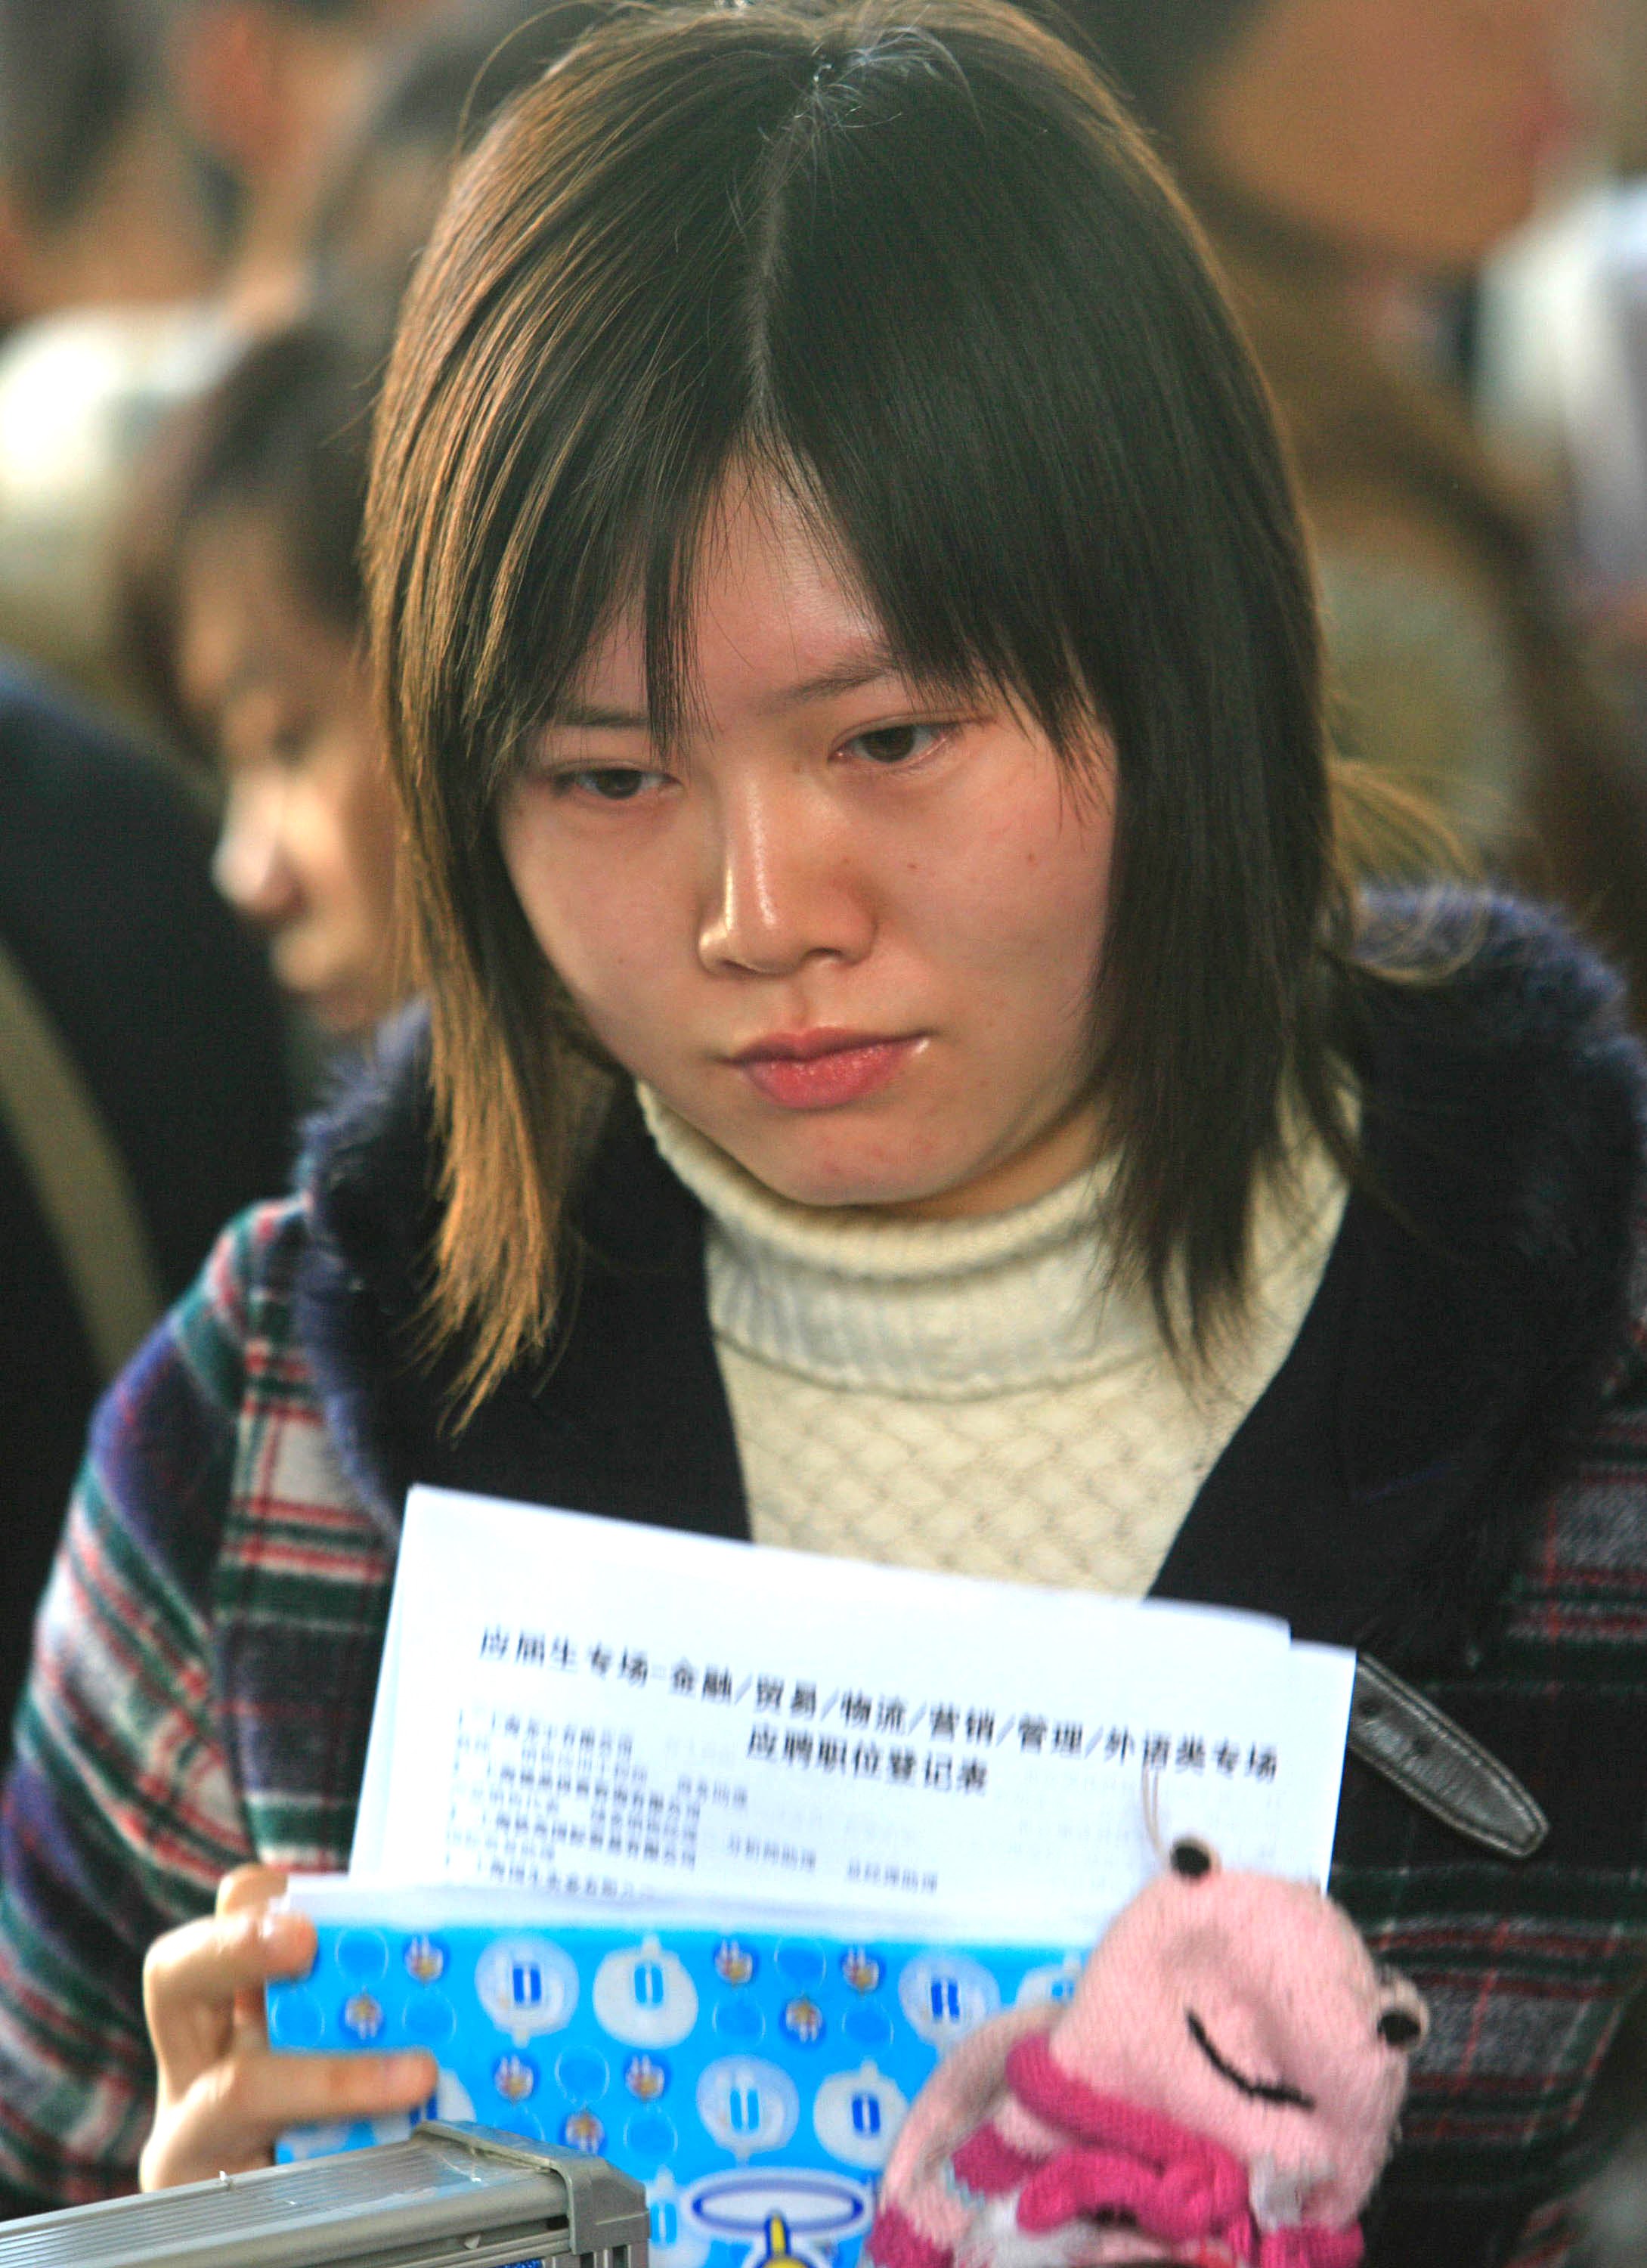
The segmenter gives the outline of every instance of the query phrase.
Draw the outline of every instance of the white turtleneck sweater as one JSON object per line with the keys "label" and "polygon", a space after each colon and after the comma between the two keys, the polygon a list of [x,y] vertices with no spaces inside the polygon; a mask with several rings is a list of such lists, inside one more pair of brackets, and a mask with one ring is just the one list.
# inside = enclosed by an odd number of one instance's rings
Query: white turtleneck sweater
{"label": "white turtleneck sweater", "polygon": [[1298,1150],[1287,1202],[1270,1190],[1258,1206],[1250,1310],[1212,1364],[1188,1376],[1166,1352],[1147,1298],[1106,1286],[1102,1167],[1084,1174],[1031,1204],[984,1219],[912,1223],[799,1206],[773,1195],[643,1087],[645,1121],[665,1160],[706,1208],[709,1310],[758,1543],[1134,1596],[1148,1589],[1202,1479],[1290,1349],[1320,1279],[1348,1194],[1330,1160],[1313,1144]]}

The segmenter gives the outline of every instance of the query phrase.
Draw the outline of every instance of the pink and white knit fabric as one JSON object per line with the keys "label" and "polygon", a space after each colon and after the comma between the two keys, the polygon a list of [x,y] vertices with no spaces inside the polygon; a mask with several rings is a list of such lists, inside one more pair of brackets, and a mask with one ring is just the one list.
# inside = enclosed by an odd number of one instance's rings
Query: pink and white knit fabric
{"label": "pink and white knit fabric", "polygon": [[1147,2261],[1192,2264],[1192,2268],[1356,2268],[1364,2250],[1357,2220],[1391,2148],[1411,2051],[1425,2036],[1424,2004],[1408,1981],[1375,1963],[1348,1917],[1312,1884],[1223,1869],[1202,1844],[1174,1844],[1168,1870],[1138,1894],[1109,1926],[1066,2004],[1018,2007],[981,2027],[942,2061],[912,2106],[892,2150],[868,2254],[874,2268],[1107,2268]]}
{"label": "pink and white knit fabric", "polygon": [[[1261,2231],[1251,2207],[1247,2169],[1231,2152],[1163,2116],[1087,2088],[1055,2064],[1044,2035],[1037,2033],[1011,2050],[1005,2067],[1011,2104],[974,2131],[951,2160],[959,2183],[982,2200],[1015,2197],[1015,2226],[1025,2236],[1050,2235],[1084,2222],[1092,2226],[1092,2245],[1079,2256],[1091,2260],[1153,2257],[1206,2268],[1357,2268],[1364,2250],[1358,2225],[1335,2229],[1314,2224]],[[868,2250],[875,2268],[951,2268],[954,2250],[924,2235],[896,2204],[887,2204],[878,2217]],[[1032,2131],[1046,2147],[1028,2147]]]}

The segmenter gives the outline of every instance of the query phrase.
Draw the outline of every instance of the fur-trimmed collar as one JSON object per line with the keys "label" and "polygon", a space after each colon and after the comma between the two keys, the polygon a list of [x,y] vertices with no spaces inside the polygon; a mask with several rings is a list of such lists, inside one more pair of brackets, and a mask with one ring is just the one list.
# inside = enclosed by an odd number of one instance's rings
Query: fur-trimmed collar
{"label": "fur-trimmed collar", "polygon": [[[1642,1180],[1643,1074],[1613,977],[1548,917],[1515,903],[1453,895],[1375,900],[1367,919],[1359,1057],[1370,1189],[1355,1192],[1320,1292],[1290,1356],[1208,1477],[1160,1573],[1158,1592],[1283,1614],[1301,1635],[1366,1645],[1419,1668],[1455,1648],[1496,1597],[1526,1513],[1592,1414],[1624,1318],[1633,1205]],[[426,1025],[414,1012],[385,1034],[375,1062],[312,1132],[304,1170],[313,1230],[298,1273],[298,1328],[346,1472],[391,1537],[415,1478],[733,1536],[747,1533],[737,1453],[705,1311],[702,1214],[647,1139],[630,1096],[620,1096],[579,1196],[579,1305],[555,1364],[522,1366],[454,1440],[439,1419],[451,1377],[413,1359],[436,1203]]]}

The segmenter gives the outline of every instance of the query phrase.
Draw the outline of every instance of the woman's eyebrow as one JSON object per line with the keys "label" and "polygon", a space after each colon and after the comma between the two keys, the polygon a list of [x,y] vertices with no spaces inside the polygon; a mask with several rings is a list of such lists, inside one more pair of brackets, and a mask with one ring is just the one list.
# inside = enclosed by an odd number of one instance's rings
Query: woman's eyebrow
{"label": "woman's eyebrow", "polygon": [[650,725],[646,711],[568,700],[559,703],[542,722],[545,729],[626,730],[645,732]]}
{"label": "woman's eyebrow", "polygon": [[872,645],[856,645],[842,654],[833,665],[783,688],[773,697],[772,707],[792,707],[857,691],[884,678],[908,679],[908,670],[891,649],[879,643]]}
{"label": "woman's eyebrow", "polygon": [[[891,649],[878,643],[871,646],[853,646],[827,667],[773,692],[764,705],[772,709],[788,709],[857,691],[888,677],[908,681],[908,672]],[[571,698],[562,699],[543,720],[546,729],[624,730],[645,733],[651,722],[645,710]]]}

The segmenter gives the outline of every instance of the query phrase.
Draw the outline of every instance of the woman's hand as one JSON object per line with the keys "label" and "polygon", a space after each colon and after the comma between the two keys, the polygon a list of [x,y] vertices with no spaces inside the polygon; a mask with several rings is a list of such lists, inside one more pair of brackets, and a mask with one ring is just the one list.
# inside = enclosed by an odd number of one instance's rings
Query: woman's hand
{"label": "woman's hand", "polygon": [[262,1992],[267,1981],[305,1974],[315,1955],[313,1923],[298,1913],[271,1911],[269,1903],[285,1891],[286,1875],[266,1867],[246,1867],[226,1876],[219,1888],[216,1917],[171,1930],[152,1945],[144,1967],[144,2009],[159,2071],[156,2117],[140,2161],[141,2186],[154,2190],[268,2164],[276,2138],[291,2125],[378,2117],[409,2110],[430,2097],[437,2080],[434,2059],[425,2052],[322,2054],[276,2053],[268,2046]]}

